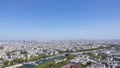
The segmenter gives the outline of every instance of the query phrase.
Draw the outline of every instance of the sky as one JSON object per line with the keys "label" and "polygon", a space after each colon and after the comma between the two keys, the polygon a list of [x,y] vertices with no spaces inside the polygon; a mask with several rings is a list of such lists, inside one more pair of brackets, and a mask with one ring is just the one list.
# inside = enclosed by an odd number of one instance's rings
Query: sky
{"label": "sky", "polygon": [[0,40],[46,40],[71,39],[71,40],[74,39],[120,39],[120,0],[0,0]]}

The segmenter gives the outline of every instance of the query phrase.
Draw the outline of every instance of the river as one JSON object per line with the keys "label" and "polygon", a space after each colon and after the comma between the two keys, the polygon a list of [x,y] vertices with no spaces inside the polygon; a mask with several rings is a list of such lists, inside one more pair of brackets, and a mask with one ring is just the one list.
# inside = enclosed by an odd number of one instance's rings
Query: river
{"label": "river", "polygon": [[[37,63],[35,64],[41,65],[47,62],[51,62],[56,60],[60,60],[65,58],[65,56],[55,56],[57,57],[52,57],[46,58],[42,60],[34,62]],[[37,66],[34,64],[26,64],[20,67],[16,67],[19,68],[35,68]]]}

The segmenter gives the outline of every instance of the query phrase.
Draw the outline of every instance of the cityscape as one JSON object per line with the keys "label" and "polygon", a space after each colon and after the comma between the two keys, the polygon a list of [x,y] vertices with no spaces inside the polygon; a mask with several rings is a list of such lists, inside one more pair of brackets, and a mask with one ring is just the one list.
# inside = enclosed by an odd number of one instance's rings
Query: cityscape
{"label": "cityscape", "polygon": [[6,68],[119,68],[120,54],[120,40],[69,40],[51,41],[38,41],[32,40],[28,41],[24,40],[12,41],[8,40],[10,41],[0,41],[0,56],[1,64],[0,62],[1,67],[3,66]]}
{"label": "cityscape", "polygon": [[120,0],[0,0],[0,68],[120,68]]}

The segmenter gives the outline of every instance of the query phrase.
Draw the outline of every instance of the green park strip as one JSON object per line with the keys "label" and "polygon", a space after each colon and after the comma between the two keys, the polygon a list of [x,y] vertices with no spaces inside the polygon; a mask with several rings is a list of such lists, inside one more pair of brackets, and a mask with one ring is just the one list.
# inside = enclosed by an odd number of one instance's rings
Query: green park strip
{"label": "green park strip", "polygon": [[96,50],[105,49],[111,48],[113,46],[110,46],[106,47],[101,47],[89,49],[82,50],[78,50],[75,52],[79,52],[90,51]]}
{"label": "green park strip", "polygon": [[39,65],[34,68],[60,68],[65,65],[71,63],[67,61],[61,61],[63,62],[56,63],[52,62],[48,62],[42,65]]}
{"label": "green park strip", "polygon": [[48,57],[49,56],[43,55],[39,55],[34,57],[27,59],[29,58],[17,58],[12,61],[7,61],[9,60],[4,61],[4,63],[3,67],[6,67],[11,66],[17,64],[28,62],[33,61],[40,60],[40,59]]}
{"label": "green park strip", "polygon": [[72,54],[68,56],[66,56],[67,60],[65,61],[60,62],[58,63],[52,62],[48,62],[44,64],[36,66],[36,68],[60,68],[67,64],[70,64],[69,60],[73,59],[73,58],[77,56]]}

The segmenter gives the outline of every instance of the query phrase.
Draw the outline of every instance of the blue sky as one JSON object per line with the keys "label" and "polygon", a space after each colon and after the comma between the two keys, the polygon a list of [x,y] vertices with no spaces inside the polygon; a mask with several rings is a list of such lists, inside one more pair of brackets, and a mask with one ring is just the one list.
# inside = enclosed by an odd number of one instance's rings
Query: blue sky
{"label": "blue sky", "polygon": [[3,40],[13,40],[18,39],[16,40],[23,39],[29,39],[41,40],[46,39],[44,40],[52,39],[50,40],[61,39],[120,39],[120,0],[0,0],[0,39]]}

